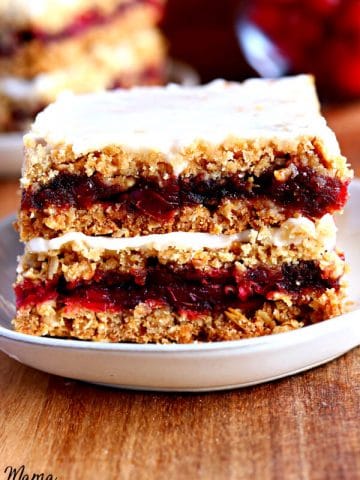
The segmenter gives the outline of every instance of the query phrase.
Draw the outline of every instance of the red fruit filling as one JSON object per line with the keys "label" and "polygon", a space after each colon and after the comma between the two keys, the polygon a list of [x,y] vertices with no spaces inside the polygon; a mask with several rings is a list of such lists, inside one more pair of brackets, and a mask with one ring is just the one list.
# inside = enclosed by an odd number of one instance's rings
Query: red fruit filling
{"label": "red fruit filling", "polygon": [[92,9],[85,12],[72,19],[70,23],[62,31],[55,33],[51,33],[41,30],[24,30],[10,33],[8,32],[0,33],[0,56],[9,56],[15,54],[17,50],[22,44],[35,40],[45,43],[75,36],[80,35],[90,28],[97,26],[105,25],[124,14],[127,11],[138,4],[144,4],[151,5],[159,11],[159,18],[163,8],[162,3],[157,0],[132,0],[121,4],[110,15],[106,15],[97,9]]}
{"label": "red fruit filling", "polygon": [[337,178],[320,175],[308,167],[298,167],[294,175],[285,182],[278,181],[270,170],[250,182],[248,177],[241,177],[237,175],[230,175],[217,180],[206,180],[200,175],[187,178],[172,178],[159,184],[159,182],[146,179],[139,179],[134,186],[123,192],[119,187],[106,185],[98,176],[77,175],[60,173],[50,182],[36,191],[29,189],[22,193],[22,210],[36,209],[40,210],[50,206],[62,208],[75,207],[79,209],[87,209],[97,203],[109,205],[114,204],[124,207],[130,212],[137,212],[161,220],[170,220],[181,207],[203,205],[211,211],[215,211],[223,199],[269,199],[279,206],[285,208],[290,214],[296,211],[310,217],[320,218],[326,213],[332,213],[342,208],[346,204],[348,182],[343,182]]}
{"label": "red fruit filling", "polygon": [[27,280],[15,287],[17,308],[36,305],[51,299],[57,300],[57,308],[66,307],[72,309],[81,307],[96,311],[120,311],[133,308],[141,302],[149,302],[153,305],[168,305],[176,312],[214,313],[223,311],[230,307],[239,308],[243,311],[252,312],[261,307],[266,300],[272,300],[276,292],[286,293],[296,299],[307,293],[320,292],[328,288],[338,288],[338,281],[324,277],[315,261],[302,261],[297,264],[283,264],[282,267],[273,268],[265,266],[248,270],[244,273],[240,273],[234,268],[215,270],[206,273],[188,266],[176,271],[170,266],[160,265],[156,259],[151,259],[146,270],[130,274],[107,273],[97,272],[92,280],[67,283],[62,277],[44,283]]}

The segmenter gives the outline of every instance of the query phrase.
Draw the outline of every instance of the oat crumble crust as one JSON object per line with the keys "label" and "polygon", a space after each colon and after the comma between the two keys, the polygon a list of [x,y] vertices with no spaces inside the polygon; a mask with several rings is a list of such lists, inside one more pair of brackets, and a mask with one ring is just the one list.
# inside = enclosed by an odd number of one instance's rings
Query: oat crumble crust
{"label": "oat crumble crust", "polygon": [[87,210],[78,210],[73,207],[66,209],[49,208],[42,211],[37,210],[23,211],[19,212],[17,227],[22,242],[36,237],[53,238],[70,231],[78,231],[93,236],[129,237],[137,235],[160,234],[170,233],[175,231],[190,232],[200,232],[214,234],[235,234],[251,228],[258,230],[264,227],[277,227],[289,217],[290,212],[283,208],[277,206],[272,202],[259,199],[251,202],[244,200],[223,200],[214,212],[201,205],[193,207],[182,207],[170,221],[152,219],[148,216],[129,212],[123,207],[111,206],[105,207],[100,204],[95,204]]}
{"label": "oat crumble crust", "polygon": [[[271,143],[265,139],[250,140],[246,141],[235,138],[229,138],[221,144],[215,145],[200,141],[183,148],[178,152],[174,162],[181,164],[186,160],[188,167],[180,174],[185,177],[204,173],[209,175],[218,176],[226,174],[248,173],[257,176],[270,168],[283,165],[287,156],[293,159],[298,165],[310,167],[317,173],[337,177],[343,182],[351,178],[353,174],[344,156],[331,157],[327,155],[326,146],[316,137],[300,137],[292,142],[286,142],[274,139]],[[109,146],[99,151],[92,151],[85,155],[76,156],[70,145],[53,145],[40,138],[36,140],[25,135],[25,160],[21,184],[22,188],[44,185],[61,172],[72,174],[85,174],[89,177],[97,173],[108,182],[120,184],[141,177],[169,178],[173,171],[164,153],[152,150],[131,150],[118,146]]]}
{"label": "oat crumble crust", "polygon": [[28,252],[20,259],[19,264],[21,268],[16,283],[21,283],[25,278],[34,281],[44,281],[63,275],[66,281],[70,282],[81,279],[90,280],[94,275],[96,271],[124,273],[146,268],[146,263],[149,258],[156,258],[161,265],[171,265],[176,270],[187,264],[204,272],[213,269],[222,269],[234,265],[240,271],[264,265],[278,267],[285,263],[295,263],[312,260],[316,261],[327,278],[336,279],[342,276],[346,269],[346,265],[339,251],[335,250],[328,251],[315,239],[307,239],[301,244],[288,247],[273,246],[270,241],[270,234],[262,231],[263,240],[254,237],[252,241],[244,243],[234,242],[231,247],[217,250],[206,248],[195,250],[180,250],[173,247],[157,250],[153,247],[148,249],[127,249],[116,252],[89,248],[84,245],[73,243],[69,243],[59,250],[52,250],[46,253],[32,253]]}
{"label": "oat crumble crust", "polygon": [[186,315],[175,314],[167,307],[152,309],[148,304],[140,303],[135,309],[118,313],[105,312],[97,313],[83,308],[67,313],[65,309],[57,308],[54,301],[48,301],[38,306],[19,309],[13,322],[16,330],[22,333],[40,336],[52,336],[104,342],[161,343],[184,343],[235,340],[279,333],[292,330],[336,316],[343,313],[344,290],[328,289],[318,297],[304,296],[298,305],[290,305],[281,300],[265,303],[261,309],[257,310],[251,318],[247,317],[238,309],[230,309],[215,316],[201,315],[189,320]]}
{"label": "oat crumble crust", "polygon": [[54,208],[49,208],[42,211],[20,211],[18,221],[18,225],[21,241],[27,241],[36,237],[53,238],[70,231],[80,231],[88,235],[96,236],[103,235],[117,237],[128,237],[137,235],[162,234],[176,231],[191,232],[205,232],[213,234],[227,234],[238,233],[249,228],[258,228],[265,225],[276,225],[283,221],[287,218],[284,212],[269,202],[265,204],[259,201],[251,203],[240,200],[225,200],[220,205],[218,209],[213,213],[203,206],[189,207],[184,207],[169,221],[156,220],[138,213],[129,213],[126,208],[110,207],[105,207],[100,204],[94,205],[87,210],[78,210],[73,207],[61,210]]}

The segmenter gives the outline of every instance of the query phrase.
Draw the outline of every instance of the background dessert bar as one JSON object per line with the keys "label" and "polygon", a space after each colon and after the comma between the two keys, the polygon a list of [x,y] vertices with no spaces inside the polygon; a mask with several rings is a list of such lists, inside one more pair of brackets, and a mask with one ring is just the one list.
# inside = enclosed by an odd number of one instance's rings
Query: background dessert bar
{"label": "background dessert bar", "polygon": [[75,92],[89,92],[118,87],[129,87],[133,85],[149,85],[162,83],[164,79],[165,48],[163,38],[155,27],[163,13],[163,0],[91,0],[66,2],[62,0],[47,1],[40,3],[17,0],[0,2],[0,131],[8,131],[26,128],[33,116],[56,98],[64,90]]}

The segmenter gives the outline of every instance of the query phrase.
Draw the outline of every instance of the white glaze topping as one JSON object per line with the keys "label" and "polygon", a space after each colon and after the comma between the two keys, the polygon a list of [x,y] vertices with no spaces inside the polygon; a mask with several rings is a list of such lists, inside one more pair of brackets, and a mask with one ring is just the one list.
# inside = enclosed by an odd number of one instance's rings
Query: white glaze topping
{"label": "white glaze topping", "polygon": [[336,233],[336,227],[332,216],[327,214],[315,223],[305,217],[291,218],[284,222],[281,227],[277,228],[264,229],[263,231],[249,230],[233,235],[216,235],[204,233],[182,232],[174,232],[166,234],[158,234],[125,238],[102,237],[87,236],[79,232],[70,232],[54,239],[35,238],[26,243],[26,251],[32,253],[45,253],[51,250],[57,250],[70,243],[92,249],[119,251],[127,249],[154,249],[158,251],[172,247],[182,250],[200,250],[204,248],[216,249],[228,248],[235,242],[249,242],[264,241],[269,242],[278,247],[284,247],[292,245],[300,245],[308,239],[316,239],[324,250],[331,250],[335,247]]}
{"label": "white glaze topping", "polygon": [[249,231],[233,235],[214,235],[205,233],[183,232],[174,232],[166,234],[157,234],[124,238],[119,238],[87,236],[79,232],[69,232],[60,237],[55,238],[48,240],[41,238],[36,238],[29,241],[26,246],[26,251],[34,253],[41,253],[59,249],[64,245],[68,243],[73,243],[86,246],[87,248],[114,251],[120,251],[126,249],[154,249],[158,251],[171,247],[186,250],[199,250],[203,248],[221,249],[229,247],[233,242],[238,241],[242,242],[249,240]]}
{"label": "white glaze topping", "polygon": [[[312,77],[301,75],[277,80],[251,79],[241,84],[217,80],[205,86],[195,87],[183,87],[171,84],[166,87],[140,87],[127,91],[121,90],[76,96],[64,95],[38,115],[30,133],[25,138],[25,143],[38,140],[53,145],[65,144],[71,145],[75,155],[81,155],[112,145],[120,145],[123,149],[155,151],[163,153],[170,164],[175,165],[183,148],[200,141],[218,145],[230,138],[246,140],[275,142],[285,149],[299,139],[317,137],[322,140],[331,156],[339,155],[339,147],[335,137],[320,114]],[[187,166],[183,164],[177,173]]]}

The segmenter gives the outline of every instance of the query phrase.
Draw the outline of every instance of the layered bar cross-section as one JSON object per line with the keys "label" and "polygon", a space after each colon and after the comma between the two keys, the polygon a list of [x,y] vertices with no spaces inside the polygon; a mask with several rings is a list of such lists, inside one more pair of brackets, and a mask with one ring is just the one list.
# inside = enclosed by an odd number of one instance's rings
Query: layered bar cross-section
{"label": "layered bar cross-section", "polygon": [[336,229],[332,215],[342,210],[347,200],[347,190],[352,174],[333,134],[322,117],[311,77],[300,76],[278,80],[250,80],[241,84],[218,81],[203,87],[153,87],[78,96],[65,96],[42,112],[25,138],[25,162],[22,180],[22,200],[18,223],[21,240],[26,243],[25,253],[20,261],[15,289],[17,300],[16,329],[31,334],[119,342],[180,342],[228,340],[262,335],[294,329],[338,315],[343,311],[345,262],[343,253],[336,248]]}

